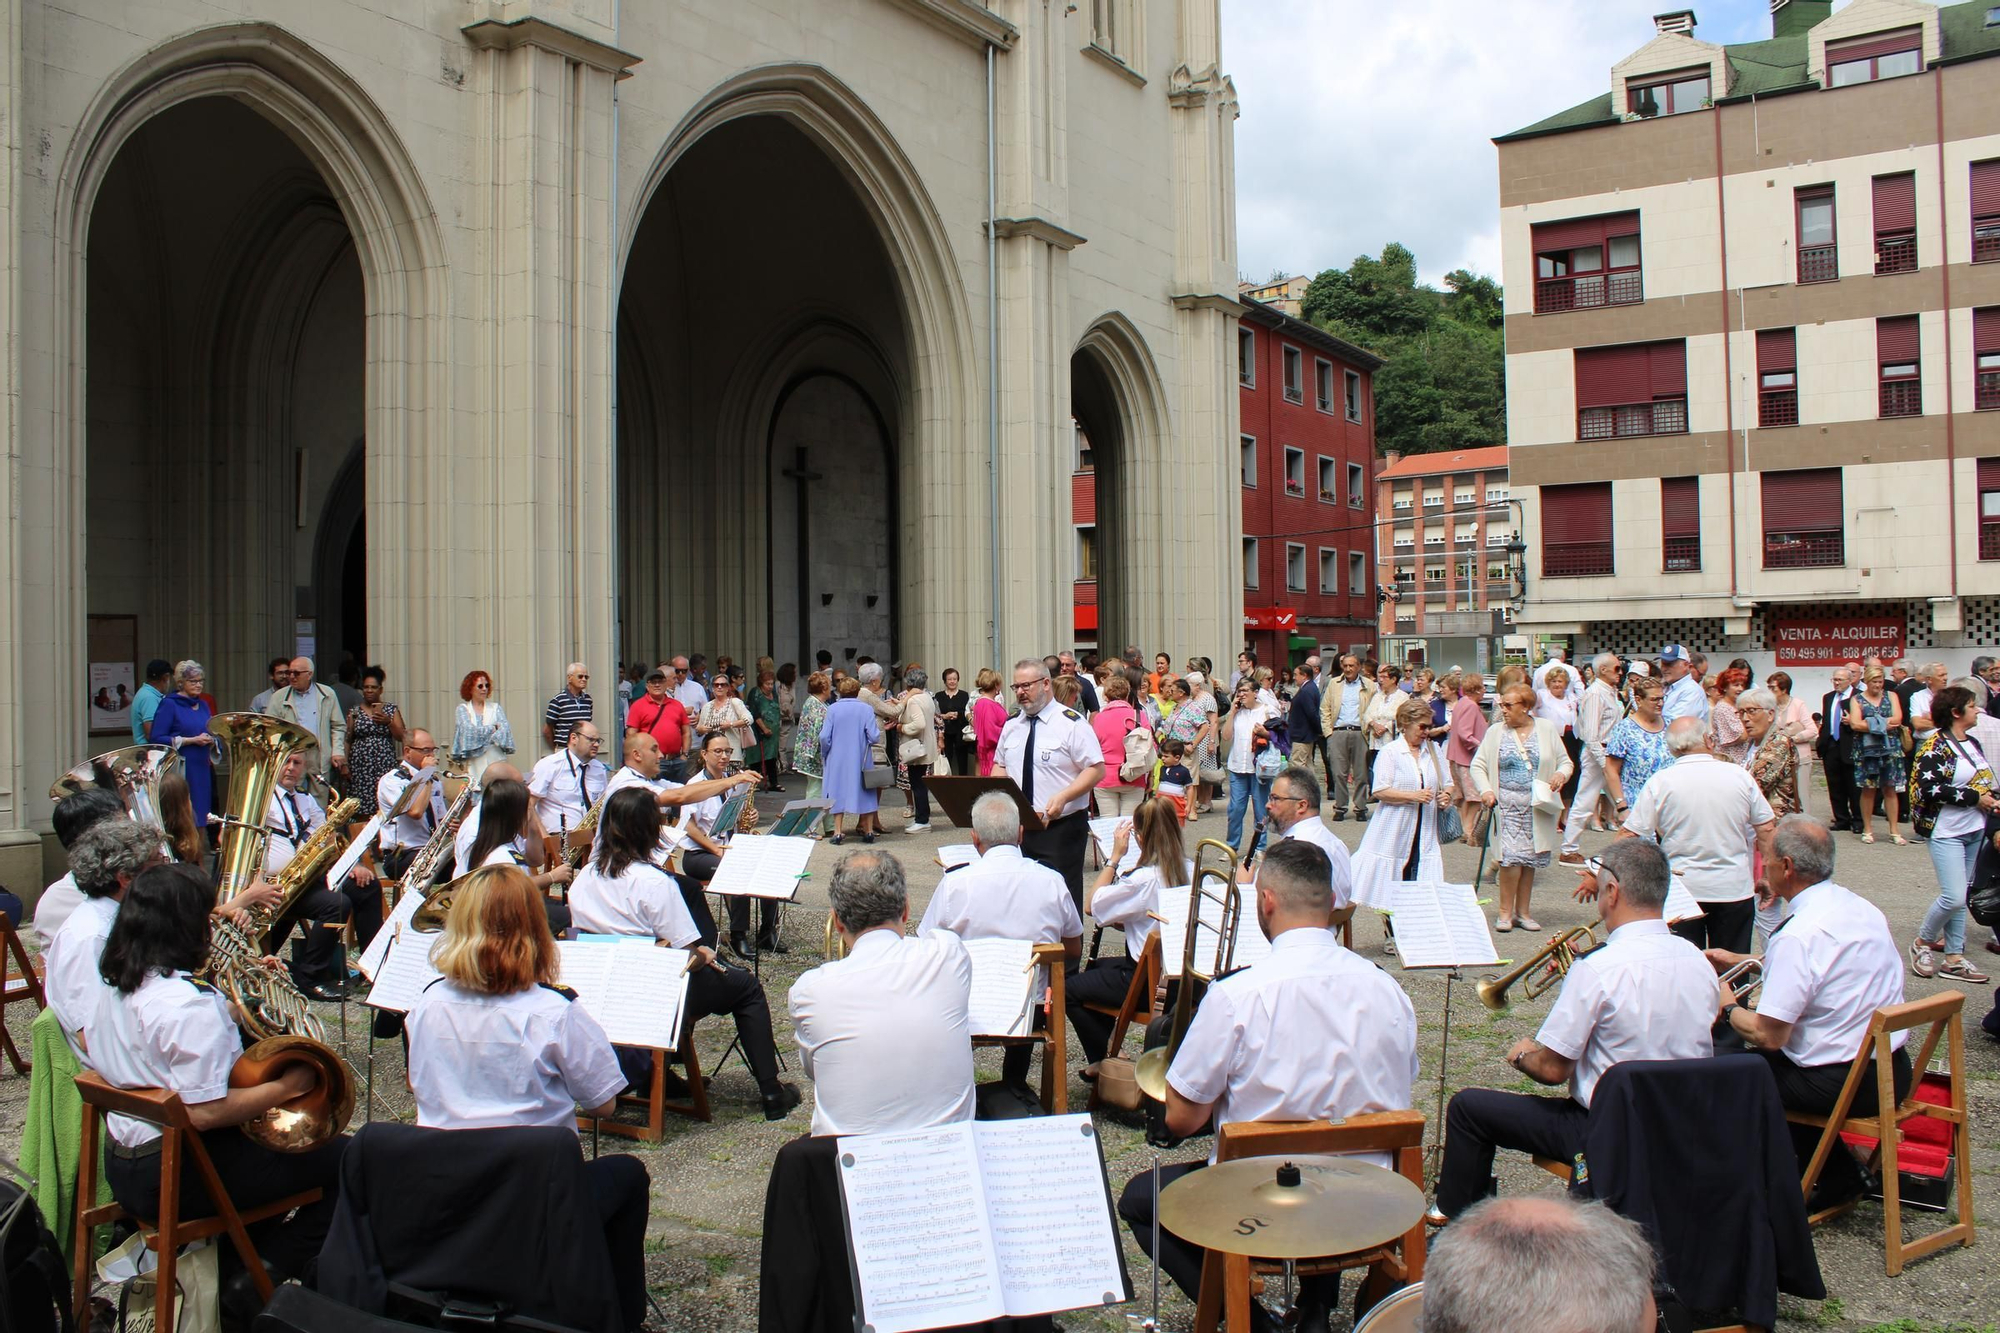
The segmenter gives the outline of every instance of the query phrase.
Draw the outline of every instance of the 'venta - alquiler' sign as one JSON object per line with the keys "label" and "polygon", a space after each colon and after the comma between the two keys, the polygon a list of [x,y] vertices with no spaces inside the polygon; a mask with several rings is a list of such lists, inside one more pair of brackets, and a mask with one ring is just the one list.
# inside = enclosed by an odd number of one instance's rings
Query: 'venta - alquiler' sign
{"label": "'venta - alquiler' sign", "polygon": [[1772,645],[1777,666],[1832,666],[1859,660],[1871,653],[1891,662],[1905,652],[1905,621],[1899,616],[1842,619],[1801,619],[1774,617],[1772,623]]}

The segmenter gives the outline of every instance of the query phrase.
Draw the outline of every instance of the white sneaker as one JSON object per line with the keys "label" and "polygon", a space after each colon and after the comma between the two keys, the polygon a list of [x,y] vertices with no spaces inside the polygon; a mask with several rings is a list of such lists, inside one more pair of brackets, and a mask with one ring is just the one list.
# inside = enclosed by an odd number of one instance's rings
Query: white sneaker
{"label": "white sneaker", "polygon": [[903,833],[910,834],[927,831],[931,825],[927,823],[912,823],[904,826]]}

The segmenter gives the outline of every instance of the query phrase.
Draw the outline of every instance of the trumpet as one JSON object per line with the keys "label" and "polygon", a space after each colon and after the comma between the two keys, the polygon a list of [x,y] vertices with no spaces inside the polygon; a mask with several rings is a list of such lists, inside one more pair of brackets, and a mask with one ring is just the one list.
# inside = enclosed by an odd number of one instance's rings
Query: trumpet
{"label": "trumpet", "polygon": [[[1720,975],[1718,984],[1729,986],[1736,992],[1736,1003],[1747,1008],[1754,1008],[1756,999],[1763,983],[1763,962],[1761,958],[1749,958],[1731,967]],[[1754,973],[1754,978],[1743,985],[1738,985],[1738,980]]]}
{"label": "trumpet", "polygon": [[[1219,839],[1203,839],[1198,843],[1190,892],[1189,914],[1173,1020],[1167,1045],[1143,1052],[1134,1069],[1134,1079],[1143,1095],[1163,1105],[1166,1100],[1166,1075],[1190,1024],[1194,1005],[1194,981],[1218,978],[1231,969],[1241,908],[1241,890],[1237,880],[1238,858],[1235,850]],[[1203,901],[1217,902],[1221,909],[1212,972],[1205,976],[1195,971]],[[1205,887],[1204,879],[1219,879],[1224,887],[1219,894]],[[1223,860],[1222,869],[1208,862],[1211,848]]]}
{"label": "trumpet", "polygon": [[1537,973],[1523,985],[1522,997],[1529,1000],[1537,999],[1567,974],[1576,959],[1598,947],[1599,943],[1591,926],[1581,925],[1560,931],[1532,956],[1507,973],[1480,981],[1476,988],[1480,1000],[1489,1009],[1500,1012],[1508,1007],[1507,989],[1531,973]]}

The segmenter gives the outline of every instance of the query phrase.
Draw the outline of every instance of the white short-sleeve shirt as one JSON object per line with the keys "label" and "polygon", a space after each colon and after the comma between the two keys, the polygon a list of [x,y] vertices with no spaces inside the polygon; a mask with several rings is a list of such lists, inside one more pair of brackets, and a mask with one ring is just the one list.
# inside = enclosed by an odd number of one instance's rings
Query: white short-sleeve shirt
{"label": "white short-sleeve shirt", "polygon": [[[1344,949],[1329,929],[1296,928],[1279,933],[1267,958],[1210,986],[1169,1069],[1168,1083],[1191,1102],[1215,1104],[1214,1122],[1327,1119],[1410,1107],[1418,1070],[1415,1010],[1406,993],[1385,971]],[[1386,1154],[1366,1154],[1367,1159],[1389,1166]]]}
{"label": "white short-sleeve shirt", "polygon": [[1160,894],[1177,891],[1184,899],[1189,895],[1193,869],[1191,862],[1185,862],[1179,888],[1165,887],[1159,866],[1146,865],[1117,875],[1108,883],[1094,891],[1089,899],[1090,916],[1098,925],[1118,927],[1124,934],[1128,955],[1136,960],[1159,926],[1151,915],[1159,911]]}
{"label": "white short-sleeve shirt", "polygon": [[544,832],[555,836],[581,823],[590,806],[605,795],[611,776],[602,761],[594,757],[581,762],[565,747],[544,757],[532,768],[527,785],[537,800]]}
{"label": "white short-sleeve shirt", "polygon": [[999,938],[1052,944],[1082,936],[1082,922],[1062,875],[1021,855],[1019,846],[1006,845],[989,848],[979,860],[946,875],[933,895],[919,927],[920,935],[944,929],[964,939]]}
{"label": "white short-sleeve shirt", "polygon": [[1611,932],[1606,944],[1576,959],[1537,1037],[1540,1044],[1575,1063],[1570,1082],[1572,1098],[1587,1108],[1599,1077],[1612,1065],[1623,1061],[1709,1058],[1713,1055],[1712,1029],[1718,1008],[1719,986],[1717,973],[1697,946],[1671,933],[1663,919],[1632,921]]}
{"label": "white short-sleeve shirt", "polygon": [[[1767,941],[1757,1010],[1761,1015],[1794,1025],[1782,1052],[1797,1065],[1807,1067],[1849,1063],[1855,1058],[1875,1010],[1904,1002],[1904,963],[1883,913],[1871,903],[1829,879],[1792,896],[1790,917]],[[1892,1048],[1900,1049],[1908,1038],[1908,1031],[1892,1034]]]}
{"label": "white short-sleeve shirt", "polygon": [[[1079,777],[1086,768],[1103,764],[1103,750],[1089,722],[1077,711],[1052,698],[1035,716],[1035,752],[1032,758],[1034,803],[1038,811]],[[1029,730],[1028,714],[1020,712],[1006,721],[997,743],[995,763],[1025,791],[1030,762],[1026,754]],[[1061,817],[1087,809],[1091,793],[1087,790],[1062,806]]]}
{"label": "white short-sleeve shirt", "polygon": [[1627,819],[1625,829],[1639,836],[1656,838],[1694,899],[1709,902],[1741,901],[1753,895],[1752,860],[1756,826],[1775,820],[1771,806],[1747,771],[1709,754],[1682,754],[1670,768],[1658,771],[1647,781]]}
{"label": "white short-sleeve shirt", "polygon": [[267,813],[266,826],[270,834],[266,846],[265,875],[276,875],[293,859],[300,845],[325,823],[325,813],[316,798],[305,792],[280,787],[273,792]]}
{"label": "white short-sleeve shirt", "polygon": [[108,989],[99,972],[102,952],[121,905],[113,898],[85,898],[67,919],[45,951],[45,997],[74,1053],[89,1063],[76,1037],[93,1026],[103,995]]}
{"label": "white short-sleeve shirt", "polygon": [[62,877],[48,885],[36,901],[34,914],[31,924],[39,939],[40,946],[46,950],[68,917],[85,900],[72,874],[66,872]]}
{"label": "white short-sleeve shirt", "polygon": [[[385,850],[422,848],[447,815],[441,780],[430,783],[428,806],[420,805],[412,811],[389,821],[381,836],[381,844]],[[400,763],[382,776],[377,785],[377,805],[383,812],[393,808],[416,778],[407,763]],[[434,775],[436,771],[433,767],[424,772]]]}
{"label": "white short-sleeve shirt", "polygon": [[1351,856],[1349,850],[1316,810],[1279,835],[1278,840],[1297,839],[1319,847],[1327,854],[1332,866],[1332,905],[1335,911],[1352,903],[1352,883]]}
{"label": "white short-sleeve shirt", "polygon": [[593,863],[584,867],[569,884],[568,902],[574,928],[580,933],[647,937],[680,948],[692,947],[700,938],[677,883],[665,871],[648,863],[633,863],[616,876],[607,876]]}
{"label": "white short-sleeve shirt", "polygon": [[[175,1092],[190,1106],[221,1100],[229,1090],[229,1072],[244,1048],[224,995],[182,972],[150,974],[130,996],[107,986],[89,1033],[93,1068],[110,1084],[124,1089],[158,1087]],[[148,1123],[115,1114],[108,1116],[109,1133],[119,1144],[136,1149],[162,1136],[160,1129]]]}
{"label": "white short-sleeve shirt", "polygon": [[416,1099],[419,1125],[427,1128],[574,1127],[577,1106],[597,1107],[627,1086],[613,1047],[600,1025],[573,996],[544,985],[500,996],[464,990],[446,978],[427,986],[407,1016],[409,1080]]}

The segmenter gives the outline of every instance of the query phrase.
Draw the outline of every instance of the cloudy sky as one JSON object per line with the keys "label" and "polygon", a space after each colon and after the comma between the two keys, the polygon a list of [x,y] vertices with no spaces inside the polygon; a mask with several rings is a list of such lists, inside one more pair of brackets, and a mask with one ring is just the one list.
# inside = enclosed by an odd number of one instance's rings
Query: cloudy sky
{"label": "cloudy sky", "polygon": [[1695,8],[1698,37],[1727,43],[1769,36],[1769,0],[1222,0],[1224,69],[1232,75],[1242,104],[1236,131],[1239,266],[1246,279],[1340,267],[1397,239],[1413,250],[1428,281],[1460,266],[1500,276],[1494,137],[1524,126],[1607,89],[1610,66],[1652,38],[1651,14],[1685,6]]}

